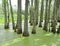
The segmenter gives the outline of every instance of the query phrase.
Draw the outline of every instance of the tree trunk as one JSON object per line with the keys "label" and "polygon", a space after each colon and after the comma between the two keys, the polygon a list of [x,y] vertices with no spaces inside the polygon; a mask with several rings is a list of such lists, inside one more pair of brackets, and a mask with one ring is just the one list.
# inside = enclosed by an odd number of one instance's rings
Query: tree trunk
{"label": "tree trunk", "polygon": [[33,9],[33,23],[32,34],[36,34],[36,12],[34,11],[37,11]]}
{"label": "tree trunk", "polygon": [[40,18],[39,27],[42,27],[43,18],[44,6],[44,2],[45,1],[41,0],[41,7]]}
{"label": "tree trunk", "polygon": [[10,6],[11,13],[12,23],[13,29],[15,29],[15,25],[14,20],[13,11],[11,3],[11,0],[9,0]]}
{"label": "tree trunk", "polygon": [[57,22],[59,22],[59,28],[57,30],[58,35],[60,32],[60,18],[59,20],[60,16],[60,0],[57,0]]}
{"label": "tree trunk", "polygon": [[36,6],[37,2],[36,1],[38,0],[35,0],[34,4],[35,3],[34,7],[35,6],[33,9],[33,23],[32,34],[36,34],[36,23],[37,11],[37,7]]}
{"label": "tree trunk", "polygon": [[48,19],[47,21],[48,17],[47,12],[48,12],[47,7],[48,9],[47,5],[48,7],[48,0],[46,0],[46,4],[45,15],[45,20],[43,30],[48,31]]}
{"label": "tree trunk", "polygon": [[28,8],[29,0],[25,0],[25,14],[24,25],[24,29],[23,36],[29,36],[28,27]]}
{"label": "tree trunk", "polygon": [[36,26],[38,24],[38,20],[39,10],[39,0],[36,0],[35,6],[36,8]]}
{"label": "tree trunk", "polygon": [[52,28],[51,32],[56,33],[56,0],[54,2],[54,4],[53,15],[52,27]]}
{"label": "tree trunk", "polygon": [[8,0],[7,1],[7,16],[8,14],[7,19],[8,17],[7,25],[8,23],[8,27],[9,29],[9,24],[10,20],[9,19],[10,15],[9,10],[9,4]]}
{"label": "tree trunk", "polygon": [[7,2],[6,4],[7,0],[2,0],[3,4],[3,9],[5,17],[4,21],[5,19],[5,23],[4,28],[7,29],[8,29],[7,18]]}
{"label": "tree trunk", "polygon": [[32,22],[33,17],[32,19],[33,14],[32,16],[33,13],[32,12],[33,8],[32,10],[33,4],[33,0],[31,0],[31,4],[30,11],[30,25],[34,24]]}
{"label": "tree trunk", "polygon": [[50,12],[51,5],[51,1],[53,0],[48,0],[48,22],[49,28],[48,26],[49,30],[50,33],[50,19],[51,21],[50,17],[51,18],[50,14],[51,10]]}
{"label": "tree trunk", "polygon": [[21,0],[18,0],[18,13],[17,11],[18,15],[18,29],[17,33],[20,34],[22,33],[22,20],[21,9]]}

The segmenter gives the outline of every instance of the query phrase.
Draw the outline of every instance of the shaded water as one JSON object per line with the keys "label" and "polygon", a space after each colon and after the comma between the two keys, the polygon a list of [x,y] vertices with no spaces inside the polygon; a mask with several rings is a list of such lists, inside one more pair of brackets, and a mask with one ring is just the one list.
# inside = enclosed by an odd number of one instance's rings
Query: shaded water
{"label": "shaded water", "polygon": [[59,34],[55,34],[43,31],[42,29],[37,27],[36,31],[37,29],[37,33],[34,35],[31,34],[31,29],[30,28],[32,27],[29,27],[30,30],[29,31],[31,35],[28,37],[23,37],[22,34],[19,35],[12,30],[11,28],[12,26],[10,24],[10,30],[5,30],[3,26],[4,25],[0,25],[0,46],[60,46],[60,34],[58,35]]}

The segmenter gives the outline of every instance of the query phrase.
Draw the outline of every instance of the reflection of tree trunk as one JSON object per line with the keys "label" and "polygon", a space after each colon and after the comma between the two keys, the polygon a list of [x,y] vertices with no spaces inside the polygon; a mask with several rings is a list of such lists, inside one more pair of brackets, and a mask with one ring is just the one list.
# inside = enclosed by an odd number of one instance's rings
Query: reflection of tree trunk
{"label": "reflection of tree trunk", "polygon": [[13,29],[15,29],[14,17],[13,16],[13,11],[11,3],[11,0],[9,0],[10,6],[11,13],[12,21]]}
{"label": "reflection of tree trunk", "polygon": [[39,27],[42,27],[43,18],[44,6],[44,2],[45,1],[41,0],[41,7],[40,18]]}
{"label": "reflection of tree trunk", "polygon": [[48,0],[46,0],[46,6],[45,13],[45,17],[44,28],[43,29],[47,31],[48,30],[48,26],[47,28],[48,25],[48,23],[47,16],[48,18],[47,12]]}
{"label": "reflection of tree trunk", "polygon": [[18,29],[17,33],[20,34],[22,33],[22,21],[21,10],[21,0],[18,0],[18,13],[17,11],[18,15],[18,18],[17,16],[18,20],[18,24],[17,27],[18,25]]}
{"label": "reflection of tree trunk", "polygon": [[29,36],[28,29],[28,8],[29,0],[25,0],[25,16],[24,25],[24,29],[23,36]]}

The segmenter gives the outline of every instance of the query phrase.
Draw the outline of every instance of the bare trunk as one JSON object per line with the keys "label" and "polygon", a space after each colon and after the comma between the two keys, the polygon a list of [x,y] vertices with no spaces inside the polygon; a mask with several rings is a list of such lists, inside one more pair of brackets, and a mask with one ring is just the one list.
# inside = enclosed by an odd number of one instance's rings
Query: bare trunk
{"label": "bare trunk", "polygon": [[10,15],[9,10],[9,4],[8,0],[7,1],[7,13],[8,17],[7,15],[8,20],[7,23],[9,29],[9,24],[10,20],[9,19]]}
{"label": "bare trunk", "polygon": [[7,18],[7,3],[6,5],[7,0],[2,0],[3,2],[3,9],[5,17],[4,21],[5,19],[5,23],[4,28],[7,29],[8,29]]}
{"label": "bare trunk", "polygon": [[29,36],[28,27],[28,8],[29,0],[25,0],[25,14],[24,25],[24,29],[23,36]]}
{"label": "bare trunk", "polygon": [[56,0],[54,2],[54,4],[53,15],[52,27],[52,28],[51,32],[55,33],[56,31]]}
{"label": "bare trunk", "polygon": [[33,17],[32,18],[33,14],[32,16],[33,13],[32,12],[33,8],[32,10],[33,4],[33,0],[31,0],[31,4],[30,11],[30,25],[34,24],[33,23],[32,21]]}
{"label": "bare trunk", "polygon": [[48,0],[46,0],[46,4],[45,15],[45,20],[43,30],[48,31],[48,21],[47,18],[48,20],[47,10],[48,12],[47,8],[48,4]]}
{"label": "bare trunk", "polygon": [[10,6],[11,13],[12,23],[13,29],[15,29],[15,25],[14,20],[13,11],[11,3],[11,0],[9,0]]}
{"label": "bare trunk", "polygon": [[36,9],[36,26],[38,24],[38,20],[39,10],[39,0],[36,0],[36,5],[35,3]]}
{"label": "bare trunk", "polygon": [[50,33],[50,19],[51,21],[50,17],[51,18],[50,14],[51,10],[50,12],[51,5],[51,1],[53,0],[48,0],[48,22],[49,28],[48,26],[49,30]]}
{"label": "bare trunk", "polygon": [[18,13],[17,11],[18,15],[17,17],[18,19],[18,24],[17,27],[18,25],[18,29],[17,33],[20,34],[22,33],[22,20],[21,9],[21,0],[18,0]]}
{"label": "bare trunk", "polygon": [[41,7],[40,18],[39,27],[42,27],[43,18],[44,6],[44,2],[45,1],[41,0]]}
{"label": "bare trunk", "polygon": [[36,19],[37,13],[36,2],[37,4],[36,0],[35,1],[35,7],[33,9],[33,23],[32,34],[36,34]]}

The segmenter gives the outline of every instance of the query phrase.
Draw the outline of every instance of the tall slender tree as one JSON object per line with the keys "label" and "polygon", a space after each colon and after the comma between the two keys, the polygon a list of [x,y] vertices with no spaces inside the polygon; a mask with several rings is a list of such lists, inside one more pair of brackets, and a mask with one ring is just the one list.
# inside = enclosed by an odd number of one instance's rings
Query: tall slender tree
{"label": "tall slender tree", "polygon": [[36,26],[38,24],[38,20],[39,10],[39,0],[36,0],[35,6],[36,8]]}
{"label": "tall slender tree", "polygon": [[38,0],[35,0],[34,3],[35,8],[34,6],[33,9],[33,23],[32,34],[36,34],[36,22],[37,10],[37,5],[36,7],[37,2],[36,1]]}
{"label": "tall slender tree", "polygon": [[32,34],[36,34],[36,11],[35,13],[36,9],[35,11],[33,7],[33,20],[32,18],[33,22]]}
{"label": "tall slender tree", "polygon": [[57,22],[60,22],[59,17],[58,19],[59,15],[58,14],[60,9],[58,8],[60,8],[59,4],[60,5],[59,1],[60,2],[59,0],[57,0],[56,2],[56,6],[57,10],[56,8],[57,18]]}
{"label": "tall slender tree", "polygon": [[56,0],[54,0],[54,4],[53,13],[53,19],[52,24],[52,28],[51,32],[55,33],[56,31]]}
{"label": "tall slender tree", "polygon": [[60,0],[57,0],[56,6],[57,8],[57,22],[59,22],[59,26],[57,30],[58,35],[60,32]]}
{"label": "tall slender tree", "polygon": [[29,0],[25,0],[25,14],[24,25],[24,29],[23,36],[29,36],[28,27],[28,8]]}
{"label": "tall slender tree", "polygon": [[53,0],[48,0],[48,24],[50,20],[50,13],[51,1]]}
{"label": "tall slender tree", "polygon": [[46,0],[46,4],[45,15],[45,20],[43,30],[48,31],[48,27],[47,29],[48,25],[48,19],[47,21],[48,17],[47,12],[48,11],[47,6],[48,8],[48,0]]}
{"label": "tall slender tree", "polygon": [[10,15],[9,10],[9,4],[8,0],[7,1],[7,14],[8,22],[7,20],[8,27],[9,29],[9,24],[10,20],[9,19]]}
{"label": "tall slender tree", "polygon": [[21,9],[21,0],[18,0],[18,13],[17,11],[18,15],[17,17],[18,19],[18,29],[17,33],[20,34],[22,33],[22,20]]}
{"label": "tall slender tree", "polygon": [[10,5],[10,9],[11,13],[12,23],[13,29],[15,29],[15,25],[14,21],[13,10],[11,2],[11,0],[9,0]]}
{"label": "tall slender tree", "polygon": [[50,7],[51,9],[51,4],[52,0],[48,0],[48,24],[49,28],[48,26],[50,32],[50,25],[51,15],[51,11]]}
{"label": "tall slender tree", "polygon": [[39,27],[42,27],[43,18],[44,6],[44,2],[45,1],[41,0],[41,6],[40,17]]}
{"label": "tall slender tree", "polygon": [[30,23],[32,26],[32,18],[33,20],[32,15],[33,17],[32,13],[33,15],[32,10],[33,4],[33,0],[31,0],[30,12]]}
{"label": "tall slender tree", "polygon": [[2,0],[3,5],[3,9],[4,13],[5,17],[4,15],[5,19],[4,18],[5,22],[4,28],[7,29],[8,29],[7,19],[8,21],[7,16],[7,2],[6,4],[7,0]]}

